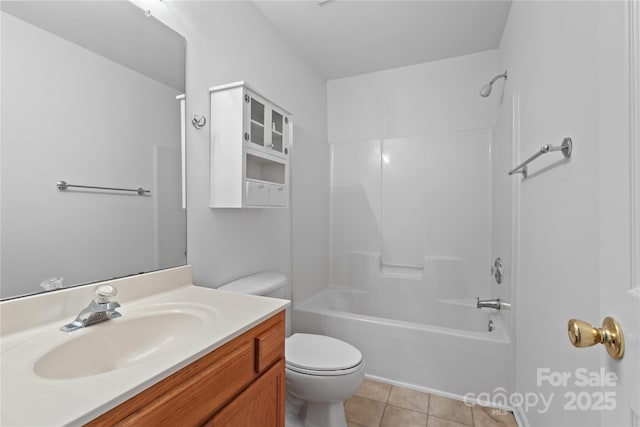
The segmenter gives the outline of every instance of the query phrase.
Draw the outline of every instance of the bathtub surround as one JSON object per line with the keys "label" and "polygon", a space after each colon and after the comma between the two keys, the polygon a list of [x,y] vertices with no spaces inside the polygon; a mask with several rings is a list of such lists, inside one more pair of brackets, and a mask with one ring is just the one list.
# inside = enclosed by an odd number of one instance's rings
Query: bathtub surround
{"label": "bathtub surround", "polygon": [[[510,226],[511,193],[493,193],[495,155],[512,154],[502,148],[494,155],[494,132],[503,84],[497,85],[491,98],[480,98],[477,89],[501,68],[499,51],[493,50],[455,58],[328,81],[329,133],[332,153],[331,178],[331,287],[294,308],[294,325],[337,336],[360,347],[368,361],[368,373],[389,380],[400,381],[460,397],[469,392],[479,392],[501,387],[512,390],[511,311],[476,310],[474,297],[511,299],[511,248],[501,242],[510,239],[511,227],[499,226],[507,235],[496,236],[493,228],[498,221],[493,216],[507,204],[506,220]],[[499,286],[488,271],[497,255],[503,258],[506,279]],[[384,349],[412,349],[401,354]],[[496,329],[488,332],[490,319]],[[483,366],[481,370],[459,367]]]}
{"label": "bathtub surround", "polygon": [[492,292],[487,272],[491,261],[491,170],[492,128],[496,121],[496,107],[501,93],[485,100],[477,95],[478,81],[495,74],[495,69],[500,66],[498,52],[494,50],[455,58],[329,81],[327,85],[329,112],[329,138],[332,149],[331,249],[332,285],[349,286],[349,254],[353,251],[378,252],[383,265],[415,267],[405,274],[420,274],[425,256],[459,258],[463,263],[467,298]]}
{"label": "bathtub surround", "polygon": [[462,280],[458,285],[466,288],[466,292],[459,292],[458,298],[486,295],[490,292],[487,273],[490,262],[490,159],[491,133],[489,129],[430,134],[422,136],[332,144],[331,218],[332,222],[332,286],[353,286],[351,276],[357,268],[352,262],[351,253],[362,251],[380,254],[381,269],[398,275],[421,276],[424,272],[424,257],[455,257],[461,261]]}

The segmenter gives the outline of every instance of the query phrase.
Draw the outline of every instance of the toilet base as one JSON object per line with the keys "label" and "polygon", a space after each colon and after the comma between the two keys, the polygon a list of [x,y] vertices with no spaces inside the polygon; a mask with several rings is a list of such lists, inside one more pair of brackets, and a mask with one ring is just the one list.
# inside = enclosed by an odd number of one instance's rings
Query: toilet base
{"label": "toilet base", "polygon": [[313,402],[300,399],[288,392],[286,398],[286,412],[285,427],[347,427],[346,419],[344,409],[344,402],[340,401],[324,402]]}
{"label": "toilet base", "polygon": [[344,402],[307,402],[307,414],[306,427],[347,427],[346,419],[344,409]]}

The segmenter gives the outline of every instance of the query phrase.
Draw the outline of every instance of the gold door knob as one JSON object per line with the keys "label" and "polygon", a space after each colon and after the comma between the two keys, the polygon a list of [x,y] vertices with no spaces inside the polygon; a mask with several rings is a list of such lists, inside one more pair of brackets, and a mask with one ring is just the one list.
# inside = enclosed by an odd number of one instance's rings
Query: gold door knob
{"label": "gold door knob", "polygon": [[601,343],[605,346],[609,355],[615,359],[622,359],[624,352],[624,338],[620,324],[610,317],[606,317],[603,321],[602,328],[597,328],[584,321],[575,319],[570,319],[568,323],[568,333],[570,342],[576,347],[588,347],[596,344]]}

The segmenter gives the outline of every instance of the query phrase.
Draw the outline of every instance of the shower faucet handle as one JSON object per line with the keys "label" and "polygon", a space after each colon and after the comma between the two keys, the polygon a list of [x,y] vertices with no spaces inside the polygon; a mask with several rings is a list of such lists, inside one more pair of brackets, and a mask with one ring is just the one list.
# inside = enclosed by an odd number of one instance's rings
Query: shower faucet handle
{"label": "shower faucet handle", "polygon": [[497,257],[494,262],[494,264],[491,268],[491,273],[494,277],[497,283],[500,284],[502,283],[503,273],[503,268],[502,264],[501,259],[500,257]]}

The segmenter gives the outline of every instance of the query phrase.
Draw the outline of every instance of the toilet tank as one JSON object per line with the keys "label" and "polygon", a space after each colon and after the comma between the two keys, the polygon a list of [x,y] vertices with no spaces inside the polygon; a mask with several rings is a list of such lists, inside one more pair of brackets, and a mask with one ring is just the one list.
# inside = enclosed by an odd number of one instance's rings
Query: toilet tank
{"label": "toilet tank", "polygon": [[[289,298],[286,292],[286,287],[288,280],[286,276],[280,273],[272,272],[263,272],[247,276],[228,283],[217,288],[219,290],[236,293],[270,297],[288,300]],[[291,333],[291,316],[290,307],[286,307],[286,317],[285,334],[288,338]]]}
{"label": "toilet tank", "polygon": [[287,299],[286,291],[287,277],[281,273],[271,272],[262,272],[241,278],[223,285],[217,289],[220,290],[237,293]]}

